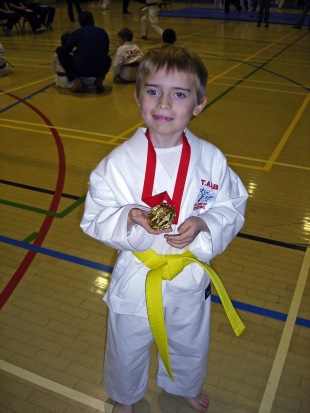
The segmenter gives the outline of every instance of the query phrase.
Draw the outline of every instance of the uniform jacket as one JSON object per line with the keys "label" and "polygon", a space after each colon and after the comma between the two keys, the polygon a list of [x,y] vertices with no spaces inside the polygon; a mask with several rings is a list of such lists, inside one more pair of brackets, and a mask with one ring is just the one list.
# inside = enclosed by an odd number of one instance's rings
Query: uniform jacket
{"label": "uniform jacket", "polygon": [[[119,254],[113,272],[110,285],[104,299],[112,310],[118,313],[146,316],[145,301],[145,280],[148,269],[130,251],[144,251],[150,248],[159,254],[177,254],[184,251],[169,246],[162,234],[154,236],[148,233],[140,226],[134,226],[130,232],[127,231],[127,218],[129,210],[136,207],[146,209],[150,209],[141,199],[144,181],[148,143],[143,128],[139,128],[132,138],[115,149],[103,160],[91,174],[90,185],[86,200],[81,226],[85,233],[118,250]],[[175,234],[179,225],[190,216],[198,216],[204,220],[209,228],[209,232],[201,232],[187,248],[202,261],[207,262],[217,255],[222,253],[243,225],[245,208],[248,195],[240,179],[229,167],[226,159],[220,150],[210,143],[200,139],[185,128],[185,133],[191,148],[190,162],[181,206],[178,224],[172,226]],[[163,304],[170,307],[189,306],[202,302],[204,298],[204,291],[210,281],[198,263],[187,266],[173,281],[163,281]],[[157,161],[153,195],[166,191],[172,197],[174,182],[169,186],[170,177]]]}
{"label": "uniform jacket", "polygon": [[11,70],[10,69],[9,65],[6,60],[4,53],[4,50],[2,45],[0,42],[0,77],[7,75]]}
{"label": "uniform jacket", "polygon": [[127,41],[121,46],[119,46],[115,55],[113,65],[113,77],[120,75],[121,79],[128,81],[136,81],[136,76],[138,65],[142,58],[143,54],[138,46],[131,41]]}
{"label": "uniform jacket", "polygon": [[61,64],[60,64],[57,53],[54,53],[52,60],[52,66],[54,71],[56,75],[55,81],[56,85],[57,86],[61,88],[69,88],[68,79],[65,71]]}

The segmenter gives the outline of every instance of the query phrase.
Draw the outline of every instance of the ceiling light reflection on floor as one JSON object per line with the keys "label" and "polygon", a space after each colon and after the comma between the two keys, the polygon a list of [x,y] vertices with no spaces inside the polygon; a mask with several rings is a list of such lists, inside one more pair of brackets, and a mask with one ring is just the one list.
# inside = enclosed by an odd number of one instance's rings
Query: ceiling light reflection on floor
{"label": "ceiling light reflection on floor", "polygon": [[95,280],[94,285],[97,289],[95,292],[99,294],[101,294],[105,291],[106,291],[109,285],[111,274],[107,272],[102,272],[104,271],[100,272],[100,276],[98,276]]}

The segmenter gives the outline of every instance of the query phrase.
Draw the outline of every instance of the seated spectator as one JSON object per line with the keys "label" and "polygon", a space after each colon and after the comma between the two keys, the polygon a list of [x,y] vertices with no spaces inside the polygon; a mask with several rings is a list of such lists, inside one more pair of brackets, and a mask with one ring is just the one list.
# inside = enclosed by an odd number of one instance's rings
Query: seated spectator
{"label": "seated spectator", "polygon": [[176,34],[174,30],[170,28],[163,30],[162,39],[162,41],[164,45],[174,44],[177,41]]}
{"label": "seated spectator", "polygon": [[7,21],[4,27],[5,33],[6,35],[10,35],[13,27],[16,23],[18,23],[21,17],[21,15],[11,10],[8,5],[6,0],[0,0],[0,19],[3,20],[7,20]]}
{"label": "seated spectator", "polygon": [[74,81],[71,91],[77,92],[85,86],[82,77],[96,77],[95,84],[97,93],[101,93],[104,89],[102,83],[111,66],[111,59],[109,55],[109,39],[108,35],[104,29],[95,26],[92,12],[86,11],[79,14],[79,22],[81,27],[71,33],[65,44],[56,49],[59,60],[67,75],[69,81]]}
{"label": "seated spectator", "polygon": [[140,49],[133,41],[133,32],[128,28],[122,28],[118,33],[118,37],[120,46],[118,48],[114,59],[113,68],[113,78],[115,83],[122,83],[135,82],[138,67],[143,55]]}
{"label": "seated spectator", "polygon": [[54,18],[56,10],[55,7],[54,7],[47,5],[41,5],[39,0],[25,0],[25,3],[27,7],[35,12],[39,19],[40,24],[48,29],[52,30],[53,29],[52,25]]}
{"label": "seated spectator", "polygon": [[4,54],[4,50],[2,45],[0,42],[0,77],[2,77],[10,73],[12,73],[14,66],[9,63],[6,59]]}
{"label": "seated spectator", "polygon": [[26,3],[25,3],[20,0],[8,0],[8,4],[9,8],[28,20],[29,23],[34,34],[38,34],[43,32],[41,25],[37,16],[33,11],[27,7]]}

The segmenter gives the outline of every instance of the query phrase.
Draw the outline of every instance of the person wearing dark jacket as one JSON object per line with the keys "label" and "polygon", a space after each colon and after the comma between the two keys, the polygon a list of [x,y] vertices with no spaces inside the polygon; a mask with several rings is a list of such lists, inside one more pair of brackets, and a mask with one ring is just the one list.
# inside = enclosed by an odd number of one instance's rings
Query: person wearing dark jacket
{"label": "person wearing dark jacket", "polygon": [[71,91],[76,92],[83,88],[84,85],[80,77],[96,77],[95,85],[98,94],[103,91],[102,83],[111,66],[111,59],[109,55],[109,37],[105,30],[95,26],[92,12],[86,11],[79,14],[79,22],[81,27],[71,33],[65,44],[57,48],[56,50],[60,63],[65,70],[69,81],[74,81]]}

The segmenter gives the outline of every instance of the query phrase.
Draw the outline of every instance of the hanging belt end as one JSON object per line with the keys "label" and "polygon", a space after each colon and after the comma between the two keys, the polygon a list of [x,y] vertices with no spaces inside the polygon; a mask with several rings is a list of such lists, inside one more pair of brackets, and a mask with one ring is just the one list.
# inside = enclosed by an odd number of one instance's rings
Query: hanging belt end
{"label": "hanging belt end", "polygon": [[234,331],[236,336],[239,337],[245,329],[245,326],[241,320],[240,321],[234,328]]}

